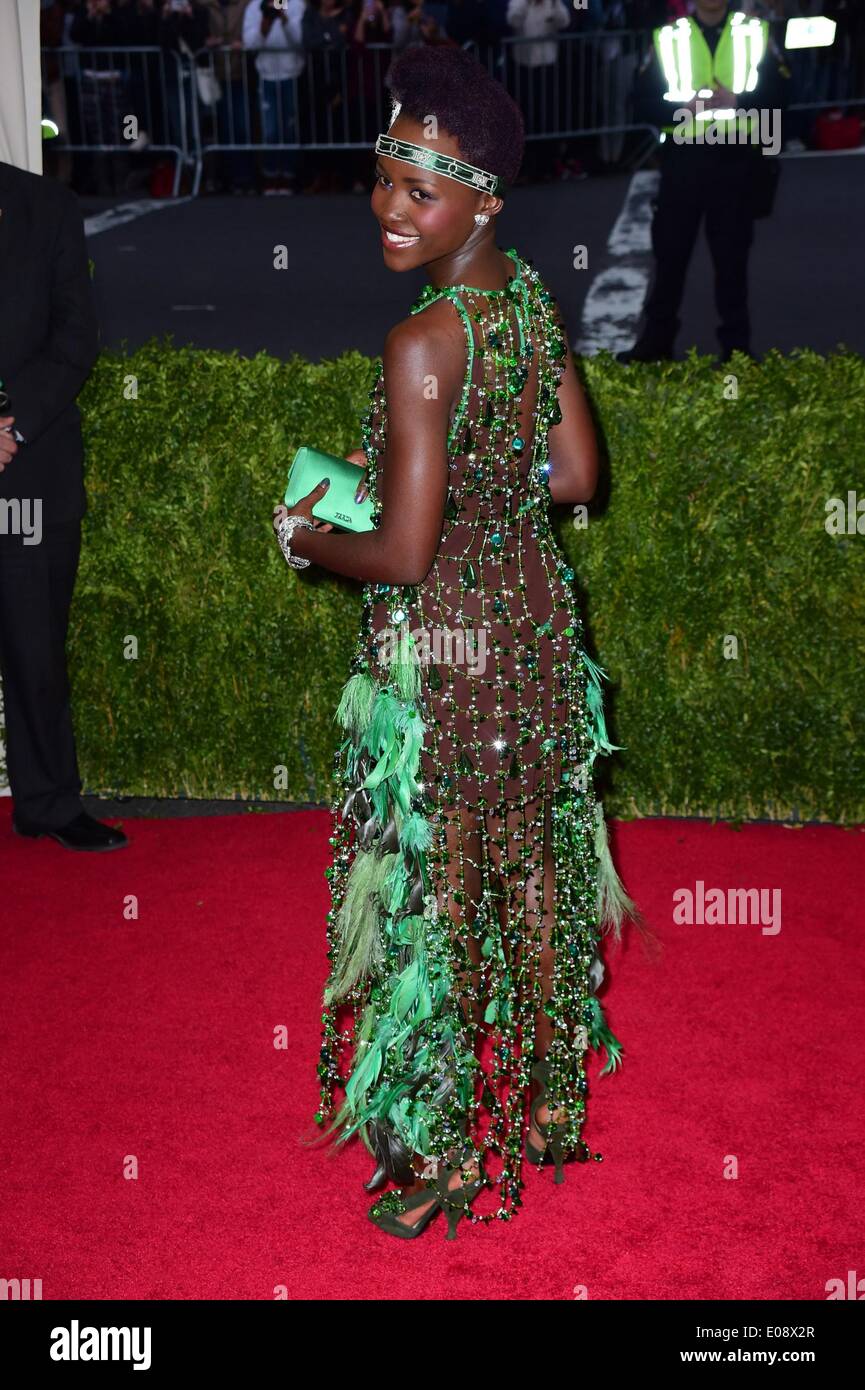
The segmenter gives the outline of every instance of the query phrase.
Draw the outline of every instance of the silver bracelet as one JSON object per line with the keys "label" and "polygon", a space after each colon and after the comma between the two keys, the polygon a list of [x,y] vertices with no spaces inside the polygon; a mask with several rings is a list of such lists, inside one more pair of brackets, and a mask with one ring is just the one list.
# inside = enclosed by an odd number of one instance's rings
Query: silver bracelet
{"label": "silver bracelet", "polygon": [[308,529],[315,529],[309,519],[301,515],[291,515],[282,520],[277,529],[277,535],[280,547],[287,562],[292,568],[299,569],[310,565],[310,560],[297,555],[292,555],[290,547],[290,540],[294,531],[298,526]]}

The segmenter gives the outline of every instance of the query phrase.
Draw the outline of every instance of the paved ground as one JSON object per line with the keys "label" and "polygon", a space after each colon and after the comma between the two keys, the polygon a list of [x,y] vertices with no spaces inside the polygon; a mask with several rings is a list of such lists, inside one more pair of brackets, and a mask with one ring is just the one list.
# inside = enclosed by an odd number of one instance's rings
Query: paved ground
{"label": "paved ground", "polygon": [[[253,354],[262,349],[281,357],[297,351],[316,361],[354,347],[372,356],[380,352],[387,329],[406,312],[425,281],[420,273],[385,270],[367,195],[296,196],[292,198],[203,198],[171,204],[130,203],[82,198],[89,231],[88,248],[98,268],[95,282],[105,345],[135,345],[155,334],[173,332],[175,341]],[[807,346],[824,353],[841,343],[865,354],[865,302],[861,233],[865,220],[865,159],[856,155],[785,158],[776,211],[771,219],[758,222],[751,264],[754,352]],[[647,209],[653,174],[637,174],[637,199],[632,175],[611,175],[570,183],[515,188],[499,221],[498,245],[514,246],[533,261],[563,305],[573,345],[592,352],[599,322],[613,348],[629,343],[628,313],[619,314],[621,290],[616,272],[625,246],[631,297],[650,273]],[[679,351],[694,343],[701,352],[715,352],[711,265],[702,235],[690,270]],[[572,269],[572,247],[588,247],[588,269]],[[274,270],[274,247],[286,246],[287,270]],[[607,306],[612,309],[612,327],[604,328]],[[593,284],[589,316],[582,317]]]}

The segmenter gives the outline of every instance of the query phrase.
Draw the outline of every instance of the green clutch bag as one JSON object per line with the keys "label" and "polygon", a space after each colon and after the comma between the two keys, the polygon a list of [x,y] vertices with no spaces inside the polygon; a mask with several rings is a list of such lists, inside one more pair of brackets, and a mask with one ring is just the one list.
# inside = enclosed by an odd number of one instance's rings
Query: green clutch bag
{"label": "green clutch bag", "polygon": [[315,518],[341,529],[359,532],[373,529],[373,507],[369,496],[361,503],[355,502],[355,492],[365,476],[365,469],[345,459],[310,447],[302,446],[297,451],[290,467],[284,501],[290,507],[309,494],[326,476],[331,481],[323,497],[313,505],[312,513]]}

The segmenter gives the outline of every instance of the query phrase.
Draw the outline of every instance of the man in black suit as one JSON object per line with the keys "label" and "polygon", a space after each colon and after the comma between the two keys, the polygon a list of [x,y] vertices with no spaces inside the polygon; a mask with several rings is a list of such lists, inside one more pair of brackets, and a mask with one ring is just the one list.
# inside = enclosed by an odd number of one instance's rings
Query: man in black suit
{"label": "man in black suit", "polygon": [[127,844],[123,833],[92,818],[83,809],[73,730],[65,648],[69,612],[79,557],[81,522],[86,506],[83,478],[83,445],[76,399],[98,355],[98,335],[81,214],[76,196],[62,184],[0,162],[0,380],[7,399],[0,398],[0,673],[3,685],[7,772],[14,802],[13,827],[27,837],[50,836],[68,848],[103,851]]}

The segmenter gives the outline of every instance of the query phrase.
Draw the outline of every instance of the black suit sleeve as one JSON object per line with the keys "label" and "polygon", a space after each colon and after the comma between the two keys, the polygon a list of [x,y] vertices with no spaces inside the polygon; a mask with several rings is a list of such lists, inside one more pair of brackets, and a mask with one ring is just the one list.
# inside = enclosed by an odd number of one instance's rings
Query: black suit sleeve
{"label": "black suit sleeve", "polygon": [[28,444],[34,442],[64,410],[74,403],[91,370],[99,352],[99,332],[90,279],[83,224],[77,198],[71,193],[63,200],[59,225],[52,252],[50,268],[51,286],[50,330],[39,353],[28,360],[7,385],[17,428]]}

